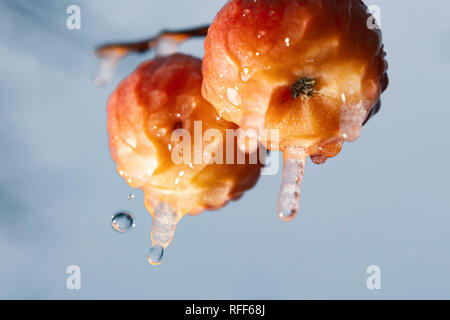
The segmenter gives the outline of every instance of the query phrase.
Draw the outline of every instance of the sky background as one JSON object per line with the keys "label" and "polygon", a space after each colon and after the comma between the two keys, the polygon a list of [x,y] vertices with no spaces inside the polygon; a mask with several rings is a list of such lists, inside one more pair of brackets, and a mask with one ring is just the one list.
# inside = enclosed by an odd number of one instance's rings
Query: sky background
{"label": "sky background", "polygon": [[[280,222],[274,213],[281,174],[261,177],[258,185],[241,198],[218,211],[206,212],[196,217],[187,216],[181,221],[160,267],[151,266],[146,259],[150,244],[151,217],[144,208],[142,191],[132,191],[117,172],[108,151],[105,103],[118,82],[152,54],[129,56],[121,63],[112,83],[104,88],[96,88],[92,81],[99,65],[92,51],[96,45],[111,40],[130,40],[148,37],[165,28],[182,28],[209,23],[223,4],[223,0],[121,1],[117,0],[61,1],[1,0],[0,10],[0,299],[335,299],[450,298],[450,223],[449,152],[450,36],[449,1],[389,0],[365,2],[380,6],[384,42],[389,64],[390,86],[384,95],[382,111],[364,127],[360,141],[345,145],[340,155],[320,167],[308,161],[302,189],[302,201],[299,215],[293,223]],[[111,215],[120,208],[134,212],[137,227],[131,232],[121,235],[111,228]],[[81,267],[82,290],[68,290],[66,269],[70,264]],[[68,30],[66,8],[73,3],[81,7],[81,30]],[[366,268],[377,264],[381,269],[381,290],[368,290]],[[203,53],[202,40],[193,40],[181,46],[180,50],[200,57]],[[135,199],[127,199],[131,191]]]}

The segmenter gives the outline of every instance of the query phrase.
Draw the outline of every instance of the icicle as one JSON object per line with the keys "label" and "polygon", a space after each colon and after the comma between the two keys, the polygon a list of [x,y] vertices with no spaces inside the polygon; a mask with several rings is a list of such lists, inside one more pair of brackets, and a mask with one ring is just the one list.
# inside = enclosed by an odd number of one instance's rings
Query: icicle
{"label": "icicle", "polygon": [[114,72],[120,59],[123,57],[123,54],[117,53],[110,53],[110,54],[100,57],[100,68],[98,74],[94,80],[95,85],[98,86],[103,86],[108,84],[112,79],[114,75]]}
{"label": "icicle", "polygon": [[342,97],[343,105],[341,106],[340,119],[340,128],[341,136],[345,141],[352,142],[358,139],[360,135],[362,126],[364,121],[367,117],[367,110],[363,107],[363,103],[361,102],[355,105],[348,105],[346,102],[345,94],[342,94],[341,99]]}
{"label": "icicle", "polygon": [[175,39],[168,37],[161,37],[161,38],[157,40],[155,48],[155,55],[158,56],[166,56],[171,55],[177,52],[178,44],[178,43]]}
{"label": "icicle", "polygon": [[304,149],[294,146],[286,148],[283,152],[284,160],[283,175],[281,187],[278,197],[277,208],[277,213],[280,219],[284,221],[292,221],[297,214],[300,200],[300,190],[301,182],[303,178],[305,165],[307,157],[308,156]]}
{"label": "icicle", "polygon": [[151,264],[156,265],[160,264],[163,256],[164,250],[171,242],[175,231],[176,226],[180,218],[172,207],[166,202],[161,202],[155,209],[153,217],[152,232],[151,230],[152,247],[149,252],[148,256],[148,260]]}

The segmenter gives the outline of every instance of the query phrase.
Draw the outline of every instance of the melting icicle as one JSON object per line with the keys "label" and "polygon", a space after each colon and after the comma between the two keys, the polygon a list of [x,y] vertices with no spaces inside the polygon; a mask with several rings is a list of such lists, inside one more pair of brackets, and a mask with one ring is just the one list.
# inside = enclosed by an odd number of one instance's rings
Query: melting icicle
{"label": "melting icicle", "polygon": [[178,43],[175,39],[168,37],[161,37],[157,42],[155,48],[155,55],[158,56],[166,56],[171,55],[177,52],[178,44]]}
{"label": "melting icicle", "polygon": [[152,247],[149,252],[148,259],[150,263],[156,265],[160,263],[163,255],[164,249],[169,245],[172,240],[175,230],[177,224],[179,220],[179,216],[177,214],[169,204],[165,202],[161,202],[155,209],[153,218],[152,231],[151,230]]}
{"label": "melting icicle", "polygon": [[278,197],[277,208],[277,213],[280,219],[284,221],[292,221],[297,214],[300,200],[300,186],[303,178],[305,165],[307,157],[307,154],[304,149],[293,146],[284,150],[284,162],[283,175],[281,187]]}
{"label": "melting icicle", "polygon": [[345,141],[352,142],[358,139],[360,135],[361,131],[362,125],[367,116],[367,112],[364,107],[362,102],[355,105],[347,105],[344,93],[341,98],[342,98],[343,104],[341,107],[340,118],[340,128],[341,136]]}
{"label": "melting icicle", "polygon": [[155,210],[154,214],[151,234],[152,244],[158,244],[167,247],[170,243],[173,237],[174,232],[177,224],[179,220],[178,216],[169,204],[164,202],[158,205]]}
{"label": "melting icicle", "polygon": [[114,75],[114,72],[120,59],[123,57],[123,54],[117,53],[111,53],[100,57],[100,68],[98,74],[94,80],[95,86],[103,86],[108,84],[112,79]]}

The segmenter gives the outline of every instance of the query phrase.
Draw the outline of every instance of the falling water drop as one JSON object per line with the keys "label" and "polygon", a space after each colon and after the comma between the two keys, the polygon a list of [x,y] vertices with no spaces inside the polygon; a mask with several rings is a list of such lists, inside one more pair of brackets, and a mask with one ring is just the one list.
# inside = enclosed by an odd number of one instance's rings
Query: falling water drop
{"label": "falling water drop", "polygon": [[148,257],[147,258],[150,264],[155,265],[159,265],[161,262],[163,257],[164,251],[164,247],[158,244],[155,245],[150,248],[148,255]]}
{"label": "falling water drop", "polygon": [[122,211],[113,215],[111,224],[112,224],[113,229],[119,232],[123,233],[127,232],[131,230],[135,227],[135,219],[133,215],[132,214],[127,212]]}
{"label": "falling water drop", "polygon": [[133,198],[135,197],[134,194],[129,194],[128,197],[129,200],[135,199]]}

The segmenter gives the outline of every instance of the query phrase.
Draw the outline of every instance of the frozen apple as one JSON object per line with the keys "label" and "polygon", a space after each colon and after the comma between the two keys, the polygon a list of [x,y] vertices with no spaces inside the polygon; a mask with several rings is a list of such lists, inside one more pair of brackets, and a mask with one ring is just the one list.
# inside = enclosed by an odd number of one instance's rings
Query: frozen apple
{"label": "frozen apple", "polygon": [[[238,125],[220,118],[215,110],[201,95],[201,86],[202,80],[200,60],[183,54],[175,54],[170,56],[160,57],[143,63],[117,87],[111,96],[107,105],[109,142],[112,156],[116,163],[118,172],[132,188],[140,188],[144,191],[146,208],[153,215],[152,240],[154,246],[159,246],[154,251],[155,255],[170,243],[177,223],[184,214],[197,214],[206,209],[217,209],[225,205],[229,200],[238,198],[247,190],[254,186],[259,177],[262,166],[261,161],[251,164],[248,155],[243,155],[245,161],[237,161],[240,154],[235,142],[236,135],[231,136],[226,134],[226,130],[236,130]],[[232,161],[225,161],[232,145]]]}
{"label": "frozen apple", "polygon": [[363,2],[359,0],[343,0],[339,1],[321,0],[231,0],[219,12],[210,27],[205,42],[205,55],[203,63],[203,95],[216,109],[223,118],[239,125],[245,130],[257,131],[256,140],[263,130],[277,129],[279,134],[264,141],[268,149],[284,151],[285,171],[278,204],[278,214],[282,219],[291,220],[297,212],[301,181],[306,158],[310,155],[315,163],[321,163],[340,152],[343,142],[356,140],[366,119],[378,109],[380,96],[388,84],[387,69],[380,31],[368,23],[372,18]]}

